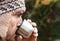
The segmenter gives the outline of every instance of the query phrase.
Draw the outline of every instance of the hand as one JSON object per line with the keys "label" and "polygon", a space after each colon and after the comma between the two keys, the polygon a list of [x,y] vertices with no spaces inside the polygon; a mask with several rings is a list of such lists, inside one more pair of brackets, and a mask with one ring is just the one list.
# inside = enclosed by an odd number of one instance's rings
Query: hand
{"label": "hand", "polygon": [[17,40],[18,41],[37,41],[38,32],[36,27],[36,23],[35,23],[28,19],[27,21],[32,24],[33,28],[34,26],[34,31],[31,36],[27,39],[22,39],[24,38],[20,35]]}

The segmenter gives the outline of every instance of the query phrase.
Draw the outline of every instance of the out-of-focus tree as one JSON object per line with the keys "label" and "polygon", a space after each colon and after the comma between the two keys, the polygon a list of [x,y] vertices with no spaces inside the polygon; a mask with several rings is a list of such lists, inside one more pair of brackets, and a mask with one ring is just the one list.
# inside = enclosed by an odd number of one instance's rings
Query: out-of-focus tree
{"label": "out-of-focus tree", "polygon": [[[26,6],[27,10],[26,11],[24,15],[23,13],[23,19],[26,18],[24,19],[28,19],[28,18],[37,23],[38,33],[39,33],[38,40],[39,41],[53,41],[59,40],[60,36],[60,29],[59,31],[60,27],[60,23],[59,19],[60,13],[60,0],[26,0]],[[55,39],[56,39],[57,40],[55,40]]]}

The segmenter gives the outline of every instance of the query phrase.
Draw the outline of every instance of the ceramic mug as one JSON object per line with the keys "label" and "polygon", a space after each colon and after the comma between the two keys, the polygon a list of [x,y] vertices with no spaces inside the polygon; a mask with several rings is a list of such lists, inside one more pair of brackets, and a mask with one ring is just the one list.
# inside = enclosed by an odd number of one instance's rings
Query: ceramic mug
{"label": "ceramic mug", "polygon": [[24,19],[23,23],[22,24],[19,28],[17,32],[17,33],[21,35],[25,38],[29,38],[34,30],[33,26],[26,20]]}

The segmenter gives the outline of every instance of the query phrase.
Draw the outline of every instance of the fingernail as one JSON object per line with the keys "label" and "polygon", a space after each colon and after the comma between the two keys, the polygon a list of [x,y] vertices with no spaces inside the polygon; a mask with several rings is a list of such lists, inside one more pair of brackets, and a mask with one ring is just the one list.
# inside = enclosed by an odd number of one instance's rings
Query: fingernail
{"label": "fingernail", "polygon": [[32,21],[29,19],[26,20],[31,23]]}
{"label": "fingernail", "polygon": [[20,39],[22,39],[22,36],[19,36]]}
{"label": "fingernail", "polygon": [[33,34],[35,38],[36,37],[38,36],[38,32],[37,34]]}
{"label": "fingernail", "polygon": [[38,33],[38,32],[37,28],[34,28],[34,33]]}
{"label": "fingernail", "polygon": [[36,27],[37,26],[35,22],[34,23],[33,21],[32,26]]}

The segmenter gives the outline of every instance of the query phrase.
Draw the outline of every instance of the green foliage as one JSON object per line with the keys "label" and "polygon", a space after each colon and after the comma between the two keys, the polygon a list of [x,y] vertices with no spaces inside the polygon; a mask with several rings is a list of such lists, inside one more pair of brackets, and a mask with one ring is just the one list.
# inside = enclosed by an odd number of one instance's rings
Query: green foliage
{"label": "green foliage", "polygon": [[55,19],[59,16],[60,16],[60,1],[54,3],[52,2],[51,4],[47,5],[42,5],[40,2],[37,8],[34,8],[34,5],[36,0],[26,0],[26,6],[27,10],[26,11],[24,15],[23,13],[23,19],[26,18],[24,19],[28,19],[28,18],[37,23],[38,33],[39,33],[38,40],[39,41],[58,41],[56,40],[60,41],[59,38],[60,40],[60,29],[59,31],[60,27],[60,21],[55,21],[59,19]]}

